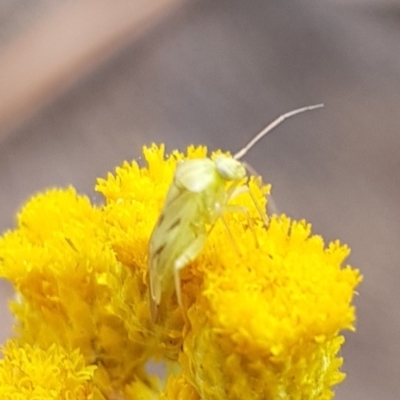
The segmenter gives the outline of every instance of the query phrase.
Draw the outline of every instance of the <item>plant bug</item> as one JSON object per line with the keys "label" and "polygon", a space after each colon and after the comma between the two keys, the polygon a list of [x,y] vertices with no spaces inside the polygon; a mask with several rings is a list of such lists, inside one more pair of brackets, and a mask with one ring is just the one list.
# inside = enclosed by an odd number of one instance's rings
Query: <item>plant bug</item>
{"label": "plant bug", "polygon": [[[166,197],[162,211],[150,238],[148,256],[149,264],[150,307],[153,321],[157,320],[157,312],[163,294],[167,292],[171,293],[175,289],[179,305],[181,305],[180,270],[184,268],[197,257],[205,245],[209,231],[208,226],[213,227],[219,218],[223,218],[224,211],[247,211],[242,207],[229,205],[230,200],[239,194],[245,192],[251,194],[247,185],[240,186],[240,182],[247,176],[246,170],[247,166],[239,160],[261,139],[286,119],[303,112],[323,107],[322,103],[297,109],[280,116],[261,131],[244,147],[232,157],[221,155],[212,158],[195,159],[182,161],[177,165],[173,180]],[[232,186],[225,187],[228,181]],[[265,214],[259,209],[262,218]]]}

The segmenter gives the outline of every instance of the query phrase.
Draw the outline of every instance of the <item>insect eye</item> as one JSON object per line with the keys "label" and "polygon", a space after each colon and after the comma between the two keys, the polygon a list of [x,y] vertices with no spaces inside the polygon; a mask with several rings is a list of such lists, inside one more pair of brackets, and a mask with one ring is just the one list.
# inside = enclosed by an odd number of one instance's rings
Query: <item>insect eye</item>
{"label": "insect eye", "polygon": [[242,163],[235,159],[224,156],[219,156],[214,159],[215,167],[218,173],[223,179],[228,180],[238,180],[244,178],[246,175],[246,171]]}

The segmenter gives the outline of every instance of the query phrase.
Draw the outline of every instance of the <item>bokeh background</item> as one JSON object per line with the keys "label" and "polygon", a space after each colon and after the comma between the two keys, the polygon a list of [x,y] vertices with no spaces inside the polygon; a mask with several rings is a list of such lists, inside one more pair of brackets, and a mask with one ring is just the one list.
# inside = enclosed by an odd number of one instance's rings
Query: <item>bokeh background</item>
{"label": "bokeh background", "polygon": [[[65,0],[0,0],[0,232],[14,227],[16,211],[31,195],[48,187],[74,185],[79,191],[95,198],[93,189],[96,177],[103,176],[123,161],[139,158],[143,144],[164,142],[169,150],[195,144],[236,151],[267,123],[282,113],[308,104],[325,103],[325,109],[304,114],[286,122],[247,155],[246,160],[273,185],[273,196],[279,210],[295,218],[305,218],[313,224],[314,232],[330,240],[338,238],[352,247],[351,264],[363,270],[364,278],[356,303],[358,308],[357,334],[348,334],[343,354],[348,378],[337,390],[337,399],[399,399],[400,357],[399,265],[400,255],[400,4],[394,0],[149,0],[145,1]],[[0,285],[0,341],[11,335],[11,319],[7,310],[7,300],[12,294],[11,288],[4,281]]]}

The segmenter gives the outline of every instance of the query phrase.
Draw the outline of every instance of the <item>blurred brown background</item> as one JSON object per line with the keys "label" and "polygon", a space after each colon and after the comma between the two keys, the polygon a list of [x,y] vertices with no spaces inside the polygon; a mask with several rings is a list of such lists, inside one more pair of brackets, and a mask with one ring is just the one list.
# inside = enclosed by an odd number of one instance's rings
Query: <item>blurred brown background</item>
{"label": "blurred brown background", "polygon": [[[400,253],[400,25],[400,4],[393,0],[291,0],[165,0],[108,2],[103,0],[57,1],[0,0],[0,231],[13,227],[17,210],[30,195],[51,186],[75,185],[81,192],[92,195],[96,177],[103,176],[124,160],[138,158],[143,144],[165,141],[168,149],[183,148],[192,143],[235,151],[271,120],[284,112],[309,104],[325,102],[325,109],[299,116],[288,121],[247,155],[246,160],[273,185],[273,195],[279,209],[295,218],[305,218],[313,223],[314,231],[329,240],[338,238],[352,247],[351,263],[362,270],[365,278],[357,301],[358,311],[357,334],[349,334],[344,352],[347,381],[337,389],[337,399],[399,399],[400,357],[399,267]],[[11,295],[10,287],[1,284],[1,341],[10,334],[10,319],[6,309],[6,298]]]}

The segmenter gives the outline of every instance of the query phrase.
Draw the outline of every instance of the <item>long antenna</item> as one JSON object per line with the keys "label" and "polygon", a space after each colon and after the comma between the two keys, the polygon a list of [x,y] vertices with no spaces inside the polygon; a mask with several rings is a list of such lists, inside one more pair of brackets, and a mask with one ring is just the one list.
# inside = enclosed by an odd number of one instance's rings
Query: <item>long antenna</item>
{"label": "long antenna", "polygon": [[233,157],[235,159],[241,159],[257,142],[285,120],[291,117],[304,112],[324,107],[324,104],[318,104],[316,105],[309,106],[294,110],[290,112],[284,114],[279,117],[271,123],[259,133],[244,147],[236,153]]}

